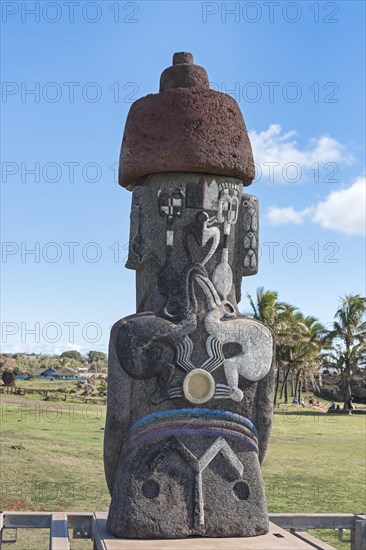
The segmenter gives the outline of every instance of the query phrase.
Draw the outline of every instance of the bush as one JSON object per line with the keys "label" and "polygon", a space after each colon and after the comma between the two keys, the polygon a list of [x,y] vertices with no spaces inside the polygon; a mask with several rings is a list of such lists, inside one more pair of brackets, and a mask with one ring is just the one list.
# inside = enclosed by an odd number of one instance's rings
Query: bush
{"label": "bush", "polygon": [[16,443],[12,445],[11,444],[11,449],[18,450],[24,450],[27,448],[21,443]]}

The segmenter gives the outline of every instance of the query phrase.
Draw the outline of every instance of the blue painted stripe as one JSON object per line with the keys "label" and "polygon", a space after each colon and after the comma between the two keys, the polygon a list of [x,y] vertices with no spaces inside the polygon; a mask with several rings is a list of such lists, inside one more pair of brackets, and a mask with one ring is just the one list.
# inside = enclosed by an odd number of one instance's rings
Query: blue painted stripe
{"label": "blue painted stripe", "polygon": [[182,435],[191,435],[196,436],[198,435],[216,437],[222,436],[228,439],[236,440],[246,444],[258,453],[258,447],[254,441],[247,437],[238,433],[232,432],[230,430],[206,428],[195,429],[192,427],[182,428],[176,429],[172,428],[164,429],[141,435],[136,435],[127,442],[126,449],[127,452],[141,443],[145,441]]}
{"label": "blue painted stripe", "polygon": [[204,416],[214,416],[218,417],[229,418],[239,423],[242,423],[248,426],[255,434],[258,438],[258,432],[256,428],[252,422],[247,418],[232,412],[202,408],[197,408],[193,409],[176,409],[161,411],[155,413],[151,413],[141,418],[131,425],[128,431],[130,432],[140,425],[147,421],[169,416],[191,415]]}
{"label": "blue painted stripe", "polygon": [[135,430],[129,434],[131,440],[144,434],[169,429],[177,429],[175,430],[190,428],[195,430],[204,429],[228,430],[231,432],[239,433],[244,436],[249,438],[257,444],[258,442],[256,437],[252,430],[243,424],[241,424],[224,419],[210,417],[189,417],[188,422],[186,418],[171,418],[153,421],[144,423]]}

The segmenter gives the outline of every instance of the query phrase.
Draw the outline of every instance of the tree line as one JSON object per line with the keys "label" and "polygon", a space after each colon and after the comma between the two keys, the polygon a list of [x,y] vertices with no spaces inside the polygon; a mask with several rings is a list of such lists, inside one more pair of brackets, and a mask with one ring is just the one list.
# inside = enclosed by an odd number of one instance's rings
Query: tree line
{"label": "tree line", "polygon": [[300,403],[302,387],[311,385],[314,391],[320,391],[321,374],[324,369],[334,369],[341,377],[343,393],[344,408],[349,408],[351,396],[351,381],[353,376],[362,372],[366,365],[366,324],[365,320],[366,306],[366,298],[356,294],[350,294],[340,298],[332,327],[328,330],[315,316],[304,316],[298,308],[288,303],[278,301],[278,292],[258,287],[255,298],[247,294],[251,308],[248,315],[262,322],[272,330],[276,341],[276,360],[275,405],[280,398],[288,402],[288,382],[291,381],[293,395],[298,397]]}
{"label": "tree line", "polygon": [[[59,369],[60,368],[68,368],[76,371],[78,368],[87,366],[90,369],[99,372],[106,370],[107,366],[107,355],[99,351],[89,351],[85,356],[76,350],[68,350],[59,355],[31,354],[16,353],[14,354],[2,354],[0,358],[0,368],[3,370],[9,368],[17,375],[26,374],[32,374],[37,371],[49,368]],[[9,359],[12,360],[13,365],[9,365]]]}

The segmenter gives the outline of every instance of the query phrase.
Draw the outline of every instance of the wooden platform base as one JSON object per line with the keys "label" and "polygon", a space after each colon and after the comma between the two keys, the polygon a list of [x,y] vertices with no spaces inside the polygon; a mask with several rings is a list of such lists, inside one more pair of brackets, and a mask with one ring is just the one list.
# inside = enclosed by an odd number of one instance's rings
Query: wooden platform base
{"label": "wooden platform base", "polygon": [[[163,540],[144,540],[118,539],[111,535],[106,530],[106,513],[96,513],[94,518],[93,527],[94,550],[310,550],[316,548],[320,550],[334,550],[332,547],[312,537],[306,533],[299,533],[300,537],[304,534],[304,539],[294,535],[270,522],[270,530],[268,534],[256,537],[244,538],[210,538],[192,537],[185,539]],[[307,536],[309,537],[309,542],[305,541]],[[315,546],[314,541],[319,544]]]}

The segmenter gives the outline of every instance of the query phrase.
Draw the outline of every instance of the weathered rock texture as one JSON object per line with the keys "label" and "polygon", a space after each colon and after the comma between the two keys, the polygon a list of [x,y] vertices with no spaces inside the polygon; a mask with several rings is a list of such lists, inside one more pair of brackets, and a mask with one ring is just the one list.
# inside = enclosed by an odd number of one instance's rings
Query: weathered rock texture
{"label": "weathered rock texture", "polygon": [[[119,169],[119,184],[130,189],[135,185],[143,183],[147,175],[165,172],[195,172],[215,174],[235,177],[241,180],[244,185],[249,185],[253,179],[255,174],[251,145],[240,109],[234,99],[230,96],[210,89],[206,71],[201,67],[192,64],[192,58],[176,56],[177,64],[165,70],[161,76],[160,93],[147,95],[133,103],[127,118],[122,144]],[[187,63],[178,63],[186,58]]]}
{"label": "weathered rock texture", "polygon": [[[107,415],[105,437],[105,467],[107,482],[112,498],[107,527],[112,534],[124,538],[177,538],[195,535],[215,537],[251,536],[268,532],[268,517],[260,468],[268,443],[272,419],[273,379],[273,336],[266,326],[239,313],[241,276],[256,273],[258,264],[258,201],[254,196],[243,194],[243,180],[250,184],[253,161],[245,126],[222,126],[227,97],[220,93],[211,102],[211,92],[205,88],[205,70],[190,64],[189,53],[175,55],[181,66],[191,67],[187,73],[167,70],[162,75],[163,93],[148,97],[159,98],[162,111],[176,110],[176,116],[164,128],[172,143],[161,139],[161,126],[152,103],[143,104],[144,117],[136,119],[139,101],[131,108],[130,118],[134,123],[127,122],[121,155],[122,183],[133,185],[129,255],[126,267],[136,270],[137,313],[118,321],[112,329],[110,342]],[[237,159],[238,173],[227,166],[240,144],[247,144]],[[188,129],[180,149],[173,149],[186,123]],[[147,130],[149,149],[135,136]],[[220,156],[216,135],[226,147]],[[238,106],[234,103],[233,118],[239,113]],[[215,145],[205,144],[210,134]],[[171,88],[174,81],[179,82],[180,88]],[[238,137],[235,148],[233,138],[235,131]],[[177,100],[170,103],[173,92]],[[194,120],[201,131],[195,130]]]}

